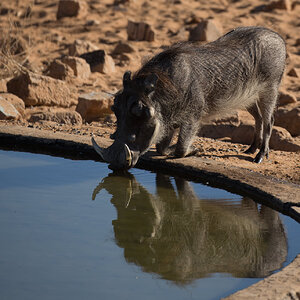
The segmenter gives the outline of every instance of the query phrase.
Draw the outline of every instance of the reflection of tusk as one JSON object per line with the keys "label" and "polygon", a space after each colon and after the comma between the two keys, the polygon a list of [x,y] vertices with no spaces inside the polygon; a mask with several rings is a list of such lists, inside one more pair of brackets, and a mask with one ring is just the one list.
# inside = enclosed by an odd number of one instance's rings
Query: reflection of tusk
{"label": "reflection of tusk", "polygon": [[127,161],[129,166],[131,166],[132,162],[132,156],[131,152],[129,148],[126,144],[124,144],[125,148],[126,157],[126,161]]}
{"label": "reflection of tusk", "polygon": [[92,200],[96,200],[95,199],[98,193],[102,190],[103,186],[103,179],[94,190],[92,196]]}
{"label": "reflection of tusk", "polygon": [[92,135],[92,142],[94,149],[101,157],[105,162],[103,151],[105,150],[99,146],[96,142],[94,138],[94,135]]}
{"label": "reflection of tusk", "polygon": [[126,194],[126,199],[125,208],[127,208],[129,206],[133,192],[132,191],[132,185],[130,180],[129,183],[130,185],[128,189],[127,187]]}

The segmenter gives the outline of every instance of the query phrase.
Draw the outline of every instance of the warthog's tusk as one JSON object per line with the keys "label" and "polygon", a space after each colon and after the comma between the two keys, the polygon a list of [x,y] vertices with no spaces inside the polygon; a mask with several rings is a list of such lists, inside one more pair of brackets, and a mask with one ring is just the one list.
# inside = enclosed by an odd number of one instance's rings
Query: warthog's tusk
{"label": "warthog's tusk", "polygon": [[94,138],[94,135],[92,135],[92,141],[93,147],[97,153],[101,156],[101,157],[105,162],[103,151],[104,153],[104,149],[99,146],[96,142]]}
{"label": "warthog's tusk", "polygon": [[126,144],[124,144],[125,148],[126,158],[127,163],[128,161],[128,166],[131,166],[132,162],[132,156],[131,152],[129,148]]}

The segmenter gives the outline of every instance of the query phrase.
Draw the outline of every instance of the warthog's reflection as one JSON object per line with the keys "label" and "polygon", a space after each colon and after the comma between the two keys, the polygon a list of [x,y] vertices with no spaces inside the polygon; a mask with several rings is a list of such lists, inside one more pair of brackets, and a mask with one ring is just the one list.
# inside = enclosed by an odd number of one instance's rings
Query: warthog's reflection
{"label": "warthog's reflection", "polygon": [[157,192],[154,196],[137,182],[134,176],[130,174],[123,175],[112,173],[101,182],[94,191],[93,200],[101,189],[104,189],[112,195],[111,201],[116,208],[118,217],[113,223],[116,242],[120,248],[124,248],[124,255],[127,261],[142,267],[144,271],[156,273],[166,279],[183,284],[216,272],[229,273],[236,277],[263,277],[281,267],[287,256],[287,242],[283,226],[278,213],[270,208],[262,206],[260,211],[255,202],[245,196],[239,204],[227,201],[199,199],[188,182],[179,178],[175,178],[177,193],[169,177],[158,173],[156,178]]}

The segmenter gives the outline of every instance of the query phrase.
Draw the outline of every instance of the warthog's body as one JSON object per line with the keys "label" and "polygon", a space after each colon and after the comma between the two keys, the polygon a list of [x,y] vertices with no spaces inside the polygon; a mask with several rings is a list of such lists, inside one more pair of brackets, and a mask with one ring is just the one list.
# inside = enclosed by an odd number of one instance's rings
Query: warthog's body
{"label": "warthog's body", "polygon": [[[113,136],[115,140],[112,146],[107,149],[99,149],[94,142],[94,146],[106,161],[110,162],[113,168],[130,168],[137,162],[139,156],[146,152],[152,143],[156,143],[157,151],[161,154],[173,154],[177,157],[183,157],[193,152],[191,145],[194,137],[199,129],[201,120],[229,113],[237,109],[247,109],[255,119],[255,133],[253,142],[246,153],[254,153],[258,147],[260,150],[253,161],[260,162],[269,152],[269,141],[273,124],[273,113],[276,106],[279,85],[284,71],[286,55],[285,42],[276,32],[260,27],[246,27],[233,30],[215,41],[202,46],[189,42],[175,45],[155,56],[149,61],[131,78],[130,72],[125,73],[123,79],[124,89],[116,96],[113,108],[117,118],[117,129]],[[180,128],[178,140],[175,151],[171,151],[170,145],[175,128]]]}

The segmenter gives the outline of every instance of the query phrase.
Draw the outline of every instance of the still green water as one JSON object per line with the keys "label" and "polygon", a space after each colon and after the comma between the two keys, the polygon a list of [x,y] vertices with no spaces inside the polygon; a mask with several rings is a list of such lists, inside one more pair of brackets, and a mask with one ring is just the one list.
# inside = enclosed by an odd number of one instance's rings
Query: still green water
{"label": "still green water", "polygon": [[290,262],[300,251],[299,224],[293,220],[255,202],[250,199],[218,189],[161,174],[135,169],[126,174],[111,173],[106,164],[90,161],[76,161],[36,154],[0,151],[0,299],[137,299],[219,299],[250,285],[275,272]]}

